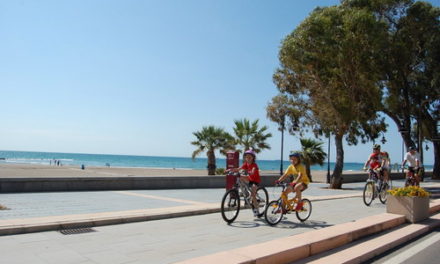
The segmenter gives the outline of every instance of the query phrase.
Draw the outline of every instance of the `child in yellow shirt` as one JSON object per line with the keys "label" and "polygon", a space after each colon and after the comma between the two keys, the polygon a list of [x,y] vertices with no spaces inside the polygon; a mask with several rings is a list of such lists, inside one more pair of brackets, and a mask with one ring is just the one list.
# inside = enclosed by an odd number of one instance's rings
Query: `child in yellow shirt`
{"label": "child in yellow shirt", "polygon": [[307,187],[310,182],[310,180],[306,172],[305,166],[301,162],[301,155],[298,153],[291,153],[289,156],[291,164],[286,170],[284,174],[279,178],[277,182],[281,182],[290,175],[293,175],[294,177],[293,181],[289,185],[284,191],[281,195],[284,204],[288,203],[287,202],[287,198],[289,193],[294,192],[296,193],[295,199],[296,197],[299,201],[295,209],[296,210],[301,210],[303,205],[301,201],[301,197],[302,191],[304,191]]}

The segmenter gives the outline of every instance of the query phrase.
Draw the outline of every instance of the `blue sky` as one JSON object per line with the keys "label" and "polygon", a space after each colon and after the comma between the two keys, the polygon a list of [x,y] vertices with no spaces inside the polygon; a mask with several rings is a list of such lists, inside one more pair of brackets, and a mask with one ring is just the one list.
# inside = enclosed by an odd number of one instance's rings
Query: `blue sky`
{"label": "blue sky", "polygon": [[[0,84],[2,112],[0,131],[0,149],[11,150],[168,156],[190,156],[194,149],[189,143],[194,139],[192,132],[212,124],[232,132],[233,120],[242,118],[259,119],[261,124],[268,126],[274,137],[268,140],[273,149],[262,152],[259,159],[280,159],[280,135],[275,124],[266,119],[265,106],[278,93],[271,77],[278,64],[277,55],[281,40],[289,33],[316,7],[336,4],[340,1],[269,1],[233,0],[211,1],[195,0],[133,1],[55,1],[0,1]],[[389,120],[389,131],[386,135],[388,141],[383,148],[388,149],[394,162],[401,159],[401,140],[393,123]],[[345,148],[346,162],[363,162],[369,153],[372,143]],[[299,149],[299,139],[288,135],[285,141],[286,154],[292,149]],[[425,163],[433,164],[432,145],[425,155]],[[439,7],[440,0],[430,1]],[[335,156],[332,144],[332,161]]]}

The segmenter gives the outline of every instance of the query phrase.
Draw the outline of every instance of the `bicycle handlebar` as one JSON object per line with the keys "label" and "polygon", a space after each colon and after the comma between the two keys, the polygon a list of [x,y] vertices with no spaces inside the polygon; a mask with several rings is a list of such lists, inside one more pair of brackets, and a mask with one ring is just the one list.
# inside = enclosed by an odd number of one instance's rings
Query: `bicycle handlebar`
{"label": "bicycle handlebar", "polygon": [[241,171],[236,172],[231,170],[227,170],[226,173],[227,175],[240,176],[248,176],[247,172],[243,170],[240,172]]}

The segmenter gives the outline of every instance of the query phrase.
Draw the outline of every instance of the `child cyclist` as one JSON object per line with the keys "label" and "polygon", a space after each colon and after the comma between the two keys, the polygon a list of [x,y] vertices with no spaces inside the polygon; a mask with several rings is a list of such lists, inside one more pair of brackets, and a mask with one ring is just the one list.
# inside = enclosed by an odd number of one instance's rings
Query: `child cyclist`
{"label": "child cyclist", "polygon": [[289,185],[283,192],[281,195],[281,197],[285,206],[287,203],[287,198],[289,193],[294,192],[296,193],[295,199],[296,197],[299,201],[295,209],[296,211],[301,210],[303,205],[301,201],[301,197],[302,193],[307,187],[310,182],[309,178],[306,172],[306,170],[303,164],[301,164],[301,154],[296,152],[289,154],[289,156],[291,163],[284,173],[276,182],[276,184],[286,179],[289,175],[293,175],[294,177],[293,181]]}
{"label": "child cyclist", "polygon": [[384,179],[385,182],[389,182],[390,167],[391,163],[391,161],[388,152],[384,151],[383,153],[382,151],[382,162],[381,166],[382,172]]}
{"label": "child cyclist", "polygon": [[242,170],[246,171],[248,175],[246,176],[240,176],[240,180],[244,181],[248,183],[251,190],[251,195],[252,201],[254,208],[253,210],[254,216],[258,216],[258,207],[259,205],[257,201],[256,196],[257,189],[261,181],[259,170],[258,166],[255,161],[256,157],[256,153],[251,149],[244,152],[244,161],[243,165],[239,168],[235,169],[232,170],[234,171],[238,171]]}

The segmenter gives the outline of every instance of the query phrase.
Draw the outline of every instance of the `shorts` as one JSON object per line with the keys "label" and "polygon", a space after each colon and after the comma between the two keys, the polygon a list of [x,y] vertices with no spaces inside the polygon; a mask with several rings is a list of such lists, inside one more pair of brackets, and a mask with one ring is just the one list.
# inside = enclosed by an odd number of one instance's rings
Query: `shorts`
{"label": "shorts", "polygon": [[416,175],[417,175],[419,171],[419,167],[416,171],[415,167],[408,167],[408,171],[414,173]]}
{"label": "shorts", "polygon": [[[297,183],[300,184],[301,184],[303,188],[302,189],[301,191],[303,191],[307,189],[308,188],[308,184],[302,183]],[[293,188],[297,185],[294,183],[290,183],[289,185]]]}

